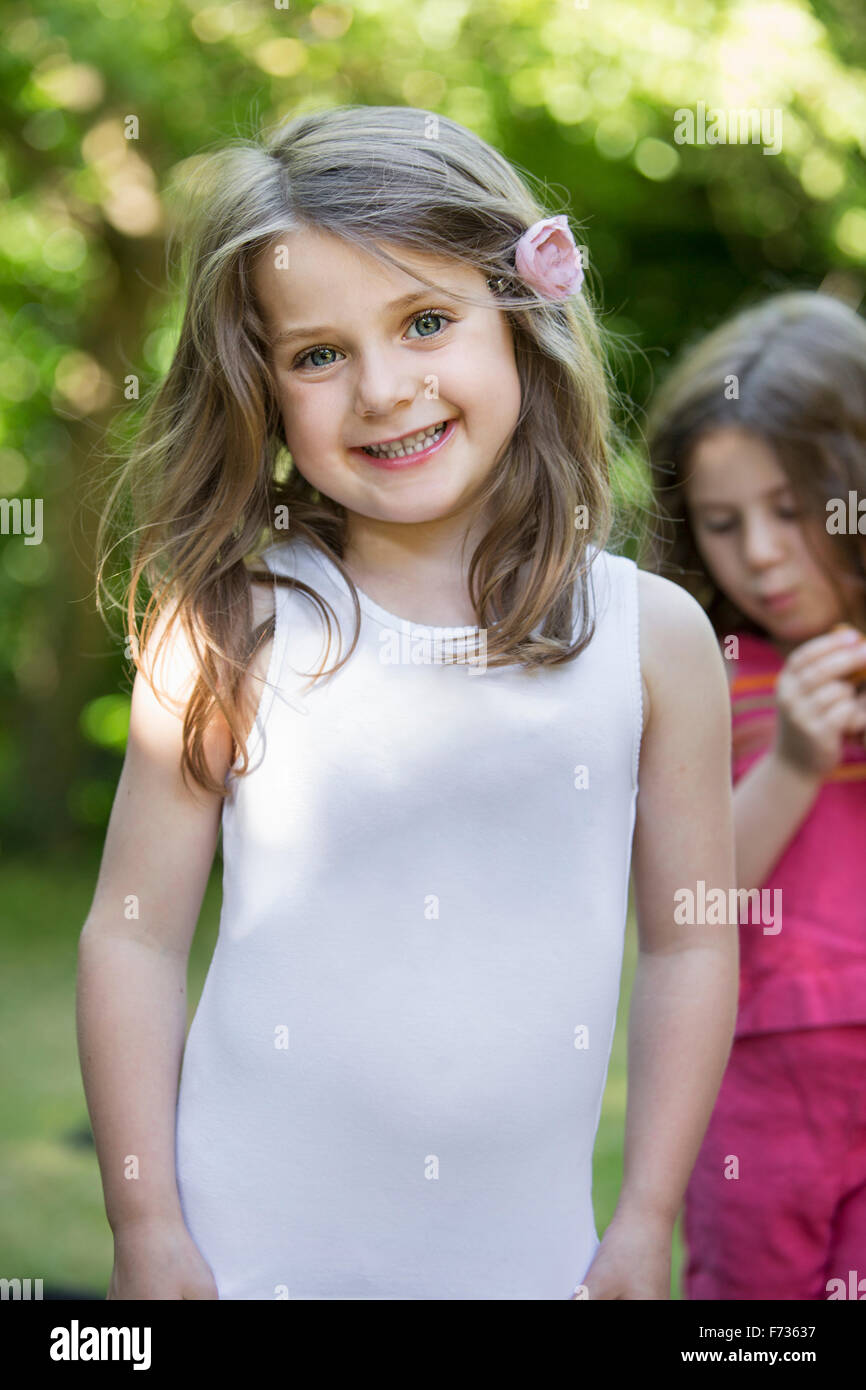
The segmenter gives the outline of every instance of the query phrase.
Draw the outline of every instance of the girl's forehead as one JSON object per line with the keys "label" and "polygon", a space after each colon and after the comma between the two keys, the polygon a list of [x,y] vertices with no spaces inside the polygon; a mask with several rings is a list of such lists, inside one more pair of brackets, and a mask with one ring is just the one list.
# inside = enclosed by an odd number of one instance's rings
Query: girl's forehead
{"label": "girl's forehead", "polygon": [[[389,241],[371,242],[365,247],[323,229],[303,226],[277,234],[256,259],[256,270],[297,268],[306,277],[336,281],[363,274],[381,279],[389,286],[399,280],[403,288],[408,288],[403,282],[416,271],[429,279],[445,278],[456,287],[465,285],[480,273],[459,258]],[[377,250],[384,252],[400,264],[394,265],[376,255]]]}
{"label": "girl's forehead", "polygon": [[277,317],[297,317],[305,324],[321,323],[324,304],[331,310],[335,304],[362,306],[377,312],[410,297],[452,292],[454,296],[483,294],[486,279],[478,270],[455,258],[436,256],[388,243],[385,249],[402,264],[395,266],[325,233],[308,234],[298,230],[276,237],[258,256],[253,267],[252,282],[262,308]]}
{"label": "girl's forehead", "polygon": [[685,472],[686,479],[722,474],[736,469],[752,473],[760,472],[762,476],[785,476],[783,467],[771,444],[759,436],[737,427],[722,426],[712,429],[699,437],[689,450]]}

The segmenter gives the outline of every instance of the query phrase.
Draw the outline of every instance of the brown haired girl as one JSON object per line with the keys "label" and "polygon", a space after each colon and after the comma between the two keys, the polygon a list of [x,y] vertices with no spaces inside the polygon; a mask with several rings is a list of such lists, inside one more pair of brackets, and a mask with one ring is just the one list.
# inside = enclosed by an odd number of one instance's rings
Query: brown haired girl
{"label": "brown haired girl", "polygon": [[[204,164],[189,232],[189,285],[180,342],[107,516],[131,485],[135,539],[129,630],[138,580],[149,581],[129,740],[96,893],[81,939],[80,1051],[116,1253],[109,1298],[477,1299],[668,1298],[672,1227],[731,1044],[736,992],[736,930],[694,925],[685,939],[670,918],[674,892],[699,880],[734,887],[724,667],[701,606],[679,589],[611,551],[609,390],[600,338],[565,215],[549,216],[508,161],[459,124],[413,108],[347,107],[290,118],[260,143],[240,141]],[[592,1156],[616,1015],[633,838],[641,958],[634,993],[624,1180],[616,1214],[599,1242],[592,1211]],[[220,936],[184,1051],[186,959],[221,822],[224,872]],[[325,673],[321,624],[355,632],[348,652]]]}
{"label": "brown haired girl", "polygon": [[[866,769],[866,636],[866,324],[845,304],[819,293],[791,291],[738,314],[691,349],[666,381],[650,413],[648,438],[658,496],[677,528],[662,568],[703,602],[728,660],[732,708],[737,867],[740,890],[760,890],[762,913],[748,912],[740,927],[741,991],[734,1046],[716,1106],[685,1196],[686,1294],[691,1299],[819,1299],[849,1296],[849,1272],[866,1270],[866,1132],[863,1103],[866,1068]],[[862,521],[851,523],[851,498],[860,499]]]}

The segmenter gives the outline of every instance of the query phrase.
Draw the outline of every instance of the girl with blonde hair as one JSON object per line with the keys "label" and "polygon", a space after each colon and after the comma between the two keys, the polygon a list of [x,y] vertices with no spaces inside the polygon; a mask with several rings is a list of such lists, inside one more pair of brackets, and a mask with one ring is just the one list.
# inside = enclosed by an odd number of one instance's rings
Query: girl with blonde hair
{"label": "girl with blonde hair", "polygon": [[[202,161],[184,228],[188,284],[179,344],[106,509],[106,536],[117,516],[129,517],[134,546],[126,619],[136,661],[129,740],[94,901],[80,941],[79,1048],[116,1253],[109,1298],[520,1299],[669,1297],[672,1223],[721,1078],[734,1024],[736,929],[674,923],[674,894],[701,879],[725,892],[733,885],[725,679],[711,627],[696,601],[615,551],[611,466],[618,444],[603,337],[584,288],[582,259],[563,212],[551,216],[505,157],[456,122],[416,108],[356,106],[299,115]],[[631,864],[641,945],[632,1006],[624,1178],[615,1216],[599,1241],[592,1208],[592,1155],[615,1026]],[[224,886],[219,938],[185,1048],[185,962],[221,826]],[[325,671],[333,638],[349,648]],[[139,632],[136,594],[151,589]]]}

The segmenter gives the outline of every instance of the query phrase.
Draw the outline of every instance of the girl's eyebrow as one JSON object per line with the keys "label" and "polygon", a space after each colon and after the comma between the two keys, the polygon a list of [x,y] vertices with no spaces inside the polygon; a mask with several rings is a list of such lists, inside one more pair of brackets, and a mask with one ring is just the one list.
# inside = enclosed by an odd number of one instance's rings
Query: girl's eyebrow
{"label": "girl's eyebrow", "polygon": [[[708,509],[722,509],[736,507],[737,503],[731,502],[708,500],[701,502],[695,502],[691,504],[691,510],[696,511]],[[791,487],[790,483],[786,482],[759,495],[762,497],[772,497],[781,492],[788,491]]]}
{"label": "girl's eyebrow", "polygon": [[[271,346],[276,347],[283,343],[296,337],[312,337],[323,336],[338,332],[332,326],[321,325],[311,327],[291,326],[283,328],[272,340]],[[415,303],[421,301],[429,302],[437,292],[441,297],[452,299],[451,295],[446,291],[425,290],[412,292],[393,301],[384,307],[386,312],[399,312],[409,308]]]}

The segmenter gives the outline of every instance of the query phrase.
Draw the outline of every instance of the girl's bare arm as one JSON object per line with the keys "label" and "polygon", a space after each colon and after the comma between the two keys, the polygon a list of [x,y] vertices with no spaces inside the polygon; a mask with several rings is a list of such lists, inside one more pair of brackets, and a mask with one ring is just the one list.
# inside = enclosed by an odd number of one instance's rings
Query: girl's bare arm
{"label": "girl's bare arm", "polygon": [[738,993],[738,929],[735,917],[731,925],[677,924],[680,889],[698,895],[698,880],[725,893],[736,886],[730,767],[730,707],[723,662],[711,625],[699,605],[682,589],[655,575],[640,573],[641,661],[649,692],[650,711],[643,739],[633,864],[640,949],[630,1011],[628,1042],[628,1093],[623,1180],[615,1221],[627,1217],[672,1228],[713,1107],[733,1039]]}
{"label": "girl's bare arm", "polygon": [[773,750],[756,760],[734,789],[737,873],[740,886],[746,889],[759,888],[765,883],[773,868],[808,814],[820,790],[822,778],[780,758]]}
{"label": "girl's bare arm", "polygon": [[760,888],[812,808],[824,778],[842,758],[842,733],[861,734],[866,726],[866,711],[848,678],[866,659],[866,647],[847,642],[844,632],[831,632],[802,644],[786,660],[777,684],[777,731],[773,748],[753,765],[739,781],[734,792],[737,872],[740,885],[745,889]]}
{"label": "girl's bare arm", "polygon": [[[82,1074],[103,1183],[107,1216],[115,1234],[144,1222],[181,1222],[175,1171],[175,1109],[187,1018],[186,977],[188,955],[216,846],[221,810],[220,797],[183,784],[180,769],[183,709],[191,687],[192,658],[176,626],[152,670],[162,701],[139,672],[134,682],[128,745],[111,815],[94,899],[79,939],[77,1025]],[[220,719],[207,730],[206,749],[211,770],[222,780],[231,759],[231,734]],[[258,671],[267,660],[266,649],[255,664]]]}

